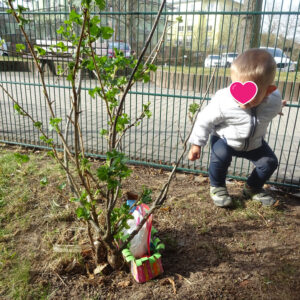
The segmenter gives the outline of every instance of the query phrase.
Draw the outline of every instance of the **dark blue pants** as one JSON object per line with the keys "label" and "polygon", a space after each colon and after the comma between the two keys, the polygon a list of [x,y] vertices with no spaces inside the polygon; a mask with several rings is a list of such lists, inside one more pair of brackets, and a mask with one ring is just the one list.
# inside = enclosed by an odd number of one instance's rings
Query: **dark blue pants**
{"label": "dark blue pants", "polygon": [[226,141],[216,136],[211,136],[211,154],[209,170],[210,184],[215,187],[224,186],[225,184],[226,176],[228,168],[230,165],[233,156],[245,158],[251,161],[255,166],[255,167],[251,174],[248,178],[247,183],[250,187],[261,188],[270,177],[278,166],[278,162],[277,158],[274,153],[264,140],[262,146],[254,150],[250,151],[237,151],[227,145]]}

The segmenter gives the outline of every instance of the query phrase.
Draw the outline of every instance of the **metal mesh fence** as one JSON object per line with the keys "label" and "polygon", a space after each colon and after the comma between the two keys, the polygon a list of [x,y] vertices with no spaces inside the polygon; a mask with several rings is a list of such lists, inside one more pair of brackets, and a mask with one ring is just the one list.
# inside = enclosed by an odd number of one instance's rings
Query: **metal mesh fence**
{"label": "metal mesh fence", "polygon": [[[266,140],[279,158],[279,167],[269,181],[281,185],[300,186],[300,126],[299,122],[300,92],[299,62],[300,50],[299,1],[283,0],[206,1],[188,0],[172,0],[168,1],[152,42],[146,56],[149,56],[164,32],[163,44],[156,58],[158,69],[147,84],[138,83],[131,89],[124,110],[134,120],[142,110],[142,105],[151,102],[152,117],[128,131],[123,140],[122,149],[133,162],[169,168],[179,156],[183,147],[181,142],[191,129],[188,113],[189,104],[204,101],[205,106],[216,91],[231,84],[229,66],[238,53],[252,47],[264,47],[271,51],[277,63],[276,83],[287,103],[283,116],[276,117],[269,127]],[[72,9],[77,9],[81,1],[54,0],[44,0],[28,1],[22,0],[14,2],[28,8],[24,15],[31,21],[25,26],[32,43],[50,50],[41,62],[50,96],[57,115],[66,123],[71,106],[70,95],[71,87],[64,74],[58,75],[66,66],[72,55],[72,47],[68,57],[51,52],[50,47],[63,39],[57,31],[64,22]],[[5,40],[0,49],[0,82],[17,100],[21,102],[26,110],[43,122],[50,135],[49,119],[37,71],[29,55],[16,53],[16,44],[25,43],[18,26],[7,12],[5,1],[0,1],[0,37]],[[106,11],[93,13],[100,16],[102,24],[112,27],[115,31],[112,39],[105,43],[98,42],[99,55],[108,55],[109,49],[122,44],[125,52],[138,56],[152,27],[160,2],[143,0],[108,0]],[[100,98],[92,99],[87,91],[96,86],[96,80],[91,72],[83,72],[81,127],[83,131],[86,149],[91,155],[104,155],[107,147],[106,139],[99,134],[100,130],[106,128],[107,122],[105,106]],[[16,114],[7,95],[0,88],[0,138],[1,142],[45,147],[36,130],[29,120]],[[208,168],[210,150],[208,145],[203,152],[201,160],[194,163],[189,162],[185,156],[181,163],[179,169],[195,172],[206,172]],[[236,159],[232,162],[229,173],[232,177],[244,179],[252,171],[252,165],[247,160]],[[207,97],[203,98],[214,68],[216,69]],[[68,141],[72,144],[73,136],[71,130],[68,134]]]}

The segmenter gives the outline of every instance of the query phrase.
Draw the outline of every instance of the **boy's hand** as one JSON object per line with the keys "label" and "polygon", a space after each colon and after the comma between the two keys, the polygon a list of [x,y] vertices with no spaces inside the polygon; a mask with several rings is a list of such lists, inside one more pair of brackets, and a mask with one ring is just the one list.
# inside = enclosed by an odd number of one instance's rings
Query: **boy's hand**
{"label": "boy's hand", "polygon": [[[283,110],[284,106],[286,106],[287,101],[286,100],[282,100],[282,108]],[[277,113],[281,116],[283,116],[284,115],[281,109],[281,112]]]}
{"label": "boy's hand", "polygon": [[189,160],[194,161],[195,161],[195,160],[200,158],[201,151],[201,147],[197,145],[192,145],[189,152],[188,157]]}

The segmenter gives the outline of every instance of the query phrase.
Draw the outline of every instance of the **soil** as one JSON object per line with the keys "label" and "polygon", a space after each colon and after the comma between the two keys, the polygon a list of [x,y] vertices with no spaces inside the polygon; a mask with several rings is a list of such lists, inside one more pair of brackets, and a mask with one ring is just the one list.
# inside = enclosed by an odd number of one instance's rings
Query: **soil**
{"label": "soil", "polygon": [[[132,299],[136,300],[149,299],[299,299],[300,291],[300,237],[299,233],[300,217],[300,199],[288,192],[269,186],[274,197],[278,200],[275,208],[266,208],[255,202],[249,201],[242,196],[243,182],[232,180],[227,182],[229,192],[233,197],[235,204],[231,209],[216,208],[209,197],[209,182],[206,176],[178,173],[171,185],[166,203],[154,215],[153,224],[166,248],[162,254],[163,274],[152,280],[143,284],[137,283],[127,268],[104,275],[93,275],[85,264],[86,260],[82,253],[70,254],[54,252],[55,245],[86,245],[84,223],[77,220],[65,194],[57,188],[56,177],[48,178],[49,182],[48,187],[42,187],[34,174],[27,176],[34,196],[28,200],[22,213],[30,215],[30,226],[17,229],[13,236],[2,242],[8,243],[12,238],[20,260],[31,260],[29,287],[33,289],[44,288],[47,292],[47,299]],[[169,176],[170,172],[153,168],[132,166],[132,176],[124,182],[123,190],[140,192],[143,185],[153,189],[153,197],[158,194],[159,189]],[[3,299],[8,299],[4,290]]]}

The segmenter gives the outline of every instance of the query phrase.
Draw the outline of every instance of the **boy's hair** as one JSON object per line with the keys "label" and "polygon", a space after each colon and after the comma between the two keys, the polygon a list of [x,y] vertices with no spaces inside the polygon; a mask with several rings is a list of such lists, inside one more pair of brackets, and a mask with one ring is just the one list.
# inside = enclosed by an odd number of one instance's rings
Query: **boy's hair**
{"label": "boy's hair", "polygon": [[258,86],[262,87],[266,87],[272,84],[274,80],[276,72],[276,63],[272,55],[267,51],[263,49],[254,48],[246,51],[239,55],[233,62],[231,66],[231,72],[233,72],[237,75],[244,81],[251,81],[255,82]]}

